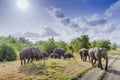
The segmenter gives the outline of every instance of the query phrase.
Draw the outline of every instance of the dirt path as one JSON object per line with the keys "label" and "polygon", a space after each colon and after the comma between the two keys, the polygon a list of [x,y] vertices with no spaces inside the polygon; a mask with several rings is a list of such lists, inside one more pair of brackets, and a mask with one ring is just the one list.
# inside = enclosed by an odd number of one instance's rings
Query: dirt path
{"label": "dirt path", "polygon": [[[100,75],[105,71],[98,68],[92,68],[92,69],[88,71],[84,74],[81,76],[76,79],[78,80],[97,80]],[[109,56],[109,61],[108,66],[110,66],[113,61],[118,57],[118,55],[114,55],[110,57]],[[105,80],[106,80],[106,79],[105,78]],[[113,80],[113,79],[112,78],[112,80]]]}
{"label": "dirt path", "polygon": [[103,78],[103,80],[119,80],[120,78],[120,57],[118,57],[114,63],[110,66],[110,68]]}

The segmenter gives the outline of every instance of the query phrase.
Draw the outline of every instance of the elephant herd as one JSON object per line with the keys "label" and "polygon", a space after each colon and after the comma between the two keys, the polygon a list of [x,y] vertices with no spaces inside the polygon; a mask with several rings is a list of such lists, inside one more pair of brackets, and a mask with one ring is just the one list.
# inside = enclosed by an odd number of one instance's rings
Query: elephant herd
{"label": "elephant herd", "polygon": [[[56,59],[61,59],[63,56],[64,59],[69,58],[74,58],[73,54],[69,53],[66,53],[66,50],[63,48],[58,48],[54,49],[53,54],[52,52],[49,56],[47,52],[41,52],[39,48],[29,47],[26,48],[22,49],[19,53],[21,64],[22,65],[27,63],[28,64],[31,62],[32,64],[33,59],[36,59],[36,61],[40,60],[44,60],[48,58],[48,57]],[[27,62],[26,61],[27,58]]]}
{"label": "elephant herd", "polygon": [[[22,49],[19,54],[21,63],[21,65],[28,63],[32,62],[30,63],[32,63],[33,59],[36,59],[36,61],[44,59],[42,60],[44,60],[48,58],[48,57],[56,59],[58,59],[65,58],[63,59],[69,58],[73,58],[75,59],[74,55],[70,53],[66,53],[66,50],[63,48],[58,48],[54,49],[53,54],[52,52],[49,56],[47,52],[41,52],[39,48],[29,47],[26,48]],[[102,64],[102,63],[101,59],[104,58],[106,62],[105,69],[106,70],[107,70],[108,62],[108,56],[107,49],[105,48],[100,48],[94,47],[96,48],[92,48],[88,50],[89,49],[84,48],[80,49],[79,52],[80,56],[82,61],[86,61],[87,59],[88,58],[94,68],[95,65],[97,61],[99,63],[97,64],[99,68],[103,69]],[[27,58],[27,63],[26,61]]]}
{"label": "elephant herd", "polygon": [[103,69],[102,64],[102,60],[101,62],[102,58],[104,58],[106,62],[105,66],[105,70],[107,70],[108,66],[108,56],[107,49],[105,48],[100,48],[94,47],[96,48],[92,48],[88,50],[88,49],[83,48],[79,50],[79,53],[82,61],[86,61],[87,60],[87,56],[93,67],[94,67],[96,63],[97,60],[98,62],[97,66],[102,69]]}

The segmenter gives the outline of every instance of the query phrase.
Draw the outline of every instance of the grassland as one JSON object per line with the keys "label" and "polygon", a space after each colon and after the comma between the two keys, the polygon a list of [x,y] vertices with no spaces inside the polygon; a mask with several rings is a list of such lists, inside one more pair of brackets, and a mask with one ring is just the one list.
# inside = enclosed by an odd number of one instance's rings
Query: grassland
{"label": "grassland", "polygon": [[21,66],[19,60],[7,62],[4,62],[0,63],[0,80],[70,80],[78,76],[79,75],[83,74],[84,72],[91,68],[91,66],[89,62],[82,62],[80,59],[79,55],[76,55],[76,59],[65,59],[67,60],[61,59],[50,59],[36,62],[35,60],[33,63],[25,65],[26,66]]}

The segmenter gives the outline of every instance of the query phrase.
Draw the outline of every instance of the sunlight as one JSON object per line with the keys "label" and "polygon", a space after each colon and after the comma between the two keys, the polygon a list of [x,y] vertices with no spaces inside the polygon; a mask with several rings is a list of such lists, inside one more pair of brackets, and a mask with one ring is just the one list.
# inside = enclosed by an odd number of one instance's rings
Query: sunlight
{"label": "sunlight", "polygon": [[20,9],[25,10],[28,6],[27,0],[18,0],[18,4],[17,4]]}

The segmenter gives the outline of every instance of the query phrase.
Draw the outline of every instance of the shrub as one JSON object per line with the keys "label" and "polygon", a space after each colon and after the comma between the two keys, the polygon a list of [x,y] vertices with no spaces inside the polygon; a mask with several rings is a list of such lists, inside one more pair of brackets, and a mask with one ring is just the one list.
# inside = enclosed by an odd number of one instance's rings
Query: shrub
{"label": "shrub", "polygon": [[3,45],[0,45],[0,61],[8,61],[15,60],[17,56],[17,55],[12,47],[9,46],[5,44],[1,44]]}

